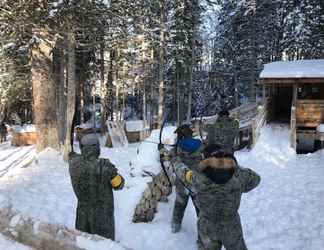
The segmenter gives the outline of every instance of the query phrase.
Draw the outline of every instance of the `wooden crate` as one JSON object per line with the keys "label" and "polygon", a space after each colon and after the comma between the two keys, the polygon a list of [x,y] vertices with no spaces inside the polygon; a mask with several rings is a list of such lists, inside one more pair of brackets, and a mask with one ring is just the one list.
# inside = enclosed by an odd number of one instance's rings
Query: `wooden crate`
{"label": "wooden crate", "polygon": [[18,133],[14,131],[12,131],[12,137],[11,144],[14,146],[22,146],[33,145],[37,143],[37,133],[35,132],[22,132]]}
{"label": "wooden crate", "polygon": [[126,131],[126,135],[129,143],[133,143],[142,141],[149,137],[150,133],[150,131],[148,128],[147,130],[139,131],[134,131],[130,132]]}

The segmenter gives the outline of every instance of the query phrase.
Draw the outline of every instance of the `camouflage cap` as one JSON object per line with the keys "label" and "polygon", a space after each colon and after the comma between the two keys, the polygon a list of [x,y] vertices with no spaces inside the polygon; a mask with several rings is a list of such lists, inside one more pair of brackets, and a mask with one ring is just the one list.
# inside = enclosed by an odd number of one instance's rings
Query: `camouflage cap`
{"label": "camouflage cap", "polygon": [[99,143],[99,141],[96,135],[94,134],[88,134],[84,136],[83,136],[81,140],[81,145],[85,146],[98,145]]}

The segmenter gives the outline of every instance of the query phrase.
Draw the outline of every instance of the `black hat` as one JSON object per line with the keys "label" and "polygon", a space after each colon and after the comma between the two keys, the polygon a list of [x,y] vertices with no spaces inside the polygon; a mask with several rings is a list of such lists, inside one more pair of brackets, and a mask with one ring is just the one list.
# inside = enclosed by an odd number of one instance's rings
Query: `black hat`
{"label": "black hat", "polygon": [[219,118],[220,117],[224,117],[224,116],[228,117],[230,114],[228,110],[224,109],[222,110],[218,113]]}
{"label": "black hat", "polygon": [[203,154],[205,158],[214,157],[212,156],[218,155],[222,152],[221,148],[222,147],[216,144],[210,144],[212,145],[208,145],[203,151]]}
{"label": "black hat", "polygon": [[189,137],[187,136],[192,136],[193,132],[193,131],[190,127],[190,125],[186,124],[180,126],[173,132],[177,134],[178,138]]}
{"label": "black hat", "polygon": [[208,158],[212,157],[219,158],[232,158],[237,164],[237,161],[233,153],[229,153],[228,151],[223,149],[220,145],[214,144],[210,144],[212,145],[208,145],[203,151],[203,154],[204,158]]}

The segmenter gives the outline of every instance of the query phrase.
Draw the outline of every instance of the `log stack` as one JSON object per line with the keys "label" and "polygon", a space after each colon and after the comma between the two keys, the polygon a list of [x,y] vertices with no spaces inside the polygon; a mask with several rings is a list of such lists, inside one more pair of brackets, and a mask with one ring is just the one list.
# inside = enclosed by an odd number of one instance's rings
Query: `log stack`
{"label": "log stack", "polygon": [[[135,209],[135,212],[133,216],[133,223],[149,222],[153,220],[156,212],[157,212],[157,207],[159,202],[165,202],[169,201],[167,197],[172,193],[172,188],[169,183],[163,171],[161,171],[158,175],[154,176],[152,181],[148,183],[147,189],[145,189],[139,202]],[[169,178],[171,178],[171,182],[174,183],[174,178],[172,174],[168,174]]]}

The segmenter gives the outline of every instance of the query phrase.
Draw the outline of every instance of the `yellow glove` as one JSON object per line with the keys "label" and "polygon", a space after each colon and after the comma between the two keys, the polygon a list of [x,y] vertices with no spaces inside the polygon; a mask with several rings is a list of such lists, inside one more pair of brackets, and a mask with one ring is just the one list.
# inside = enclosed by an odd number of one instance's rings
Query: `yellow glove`
{"label": "yellow glove", "polygon": [[187,171],[185,175],[185,179],[187,182],[191,184],[192,182],[193,177],[193,173],[190,169],[189,171]]}
{"label": "yellow glove", "polygon": [[111,185],[115,190],[119,190],[123,188],[124,184],[124,178],[120,175],[119,174],[117,175],[111,179]]}

